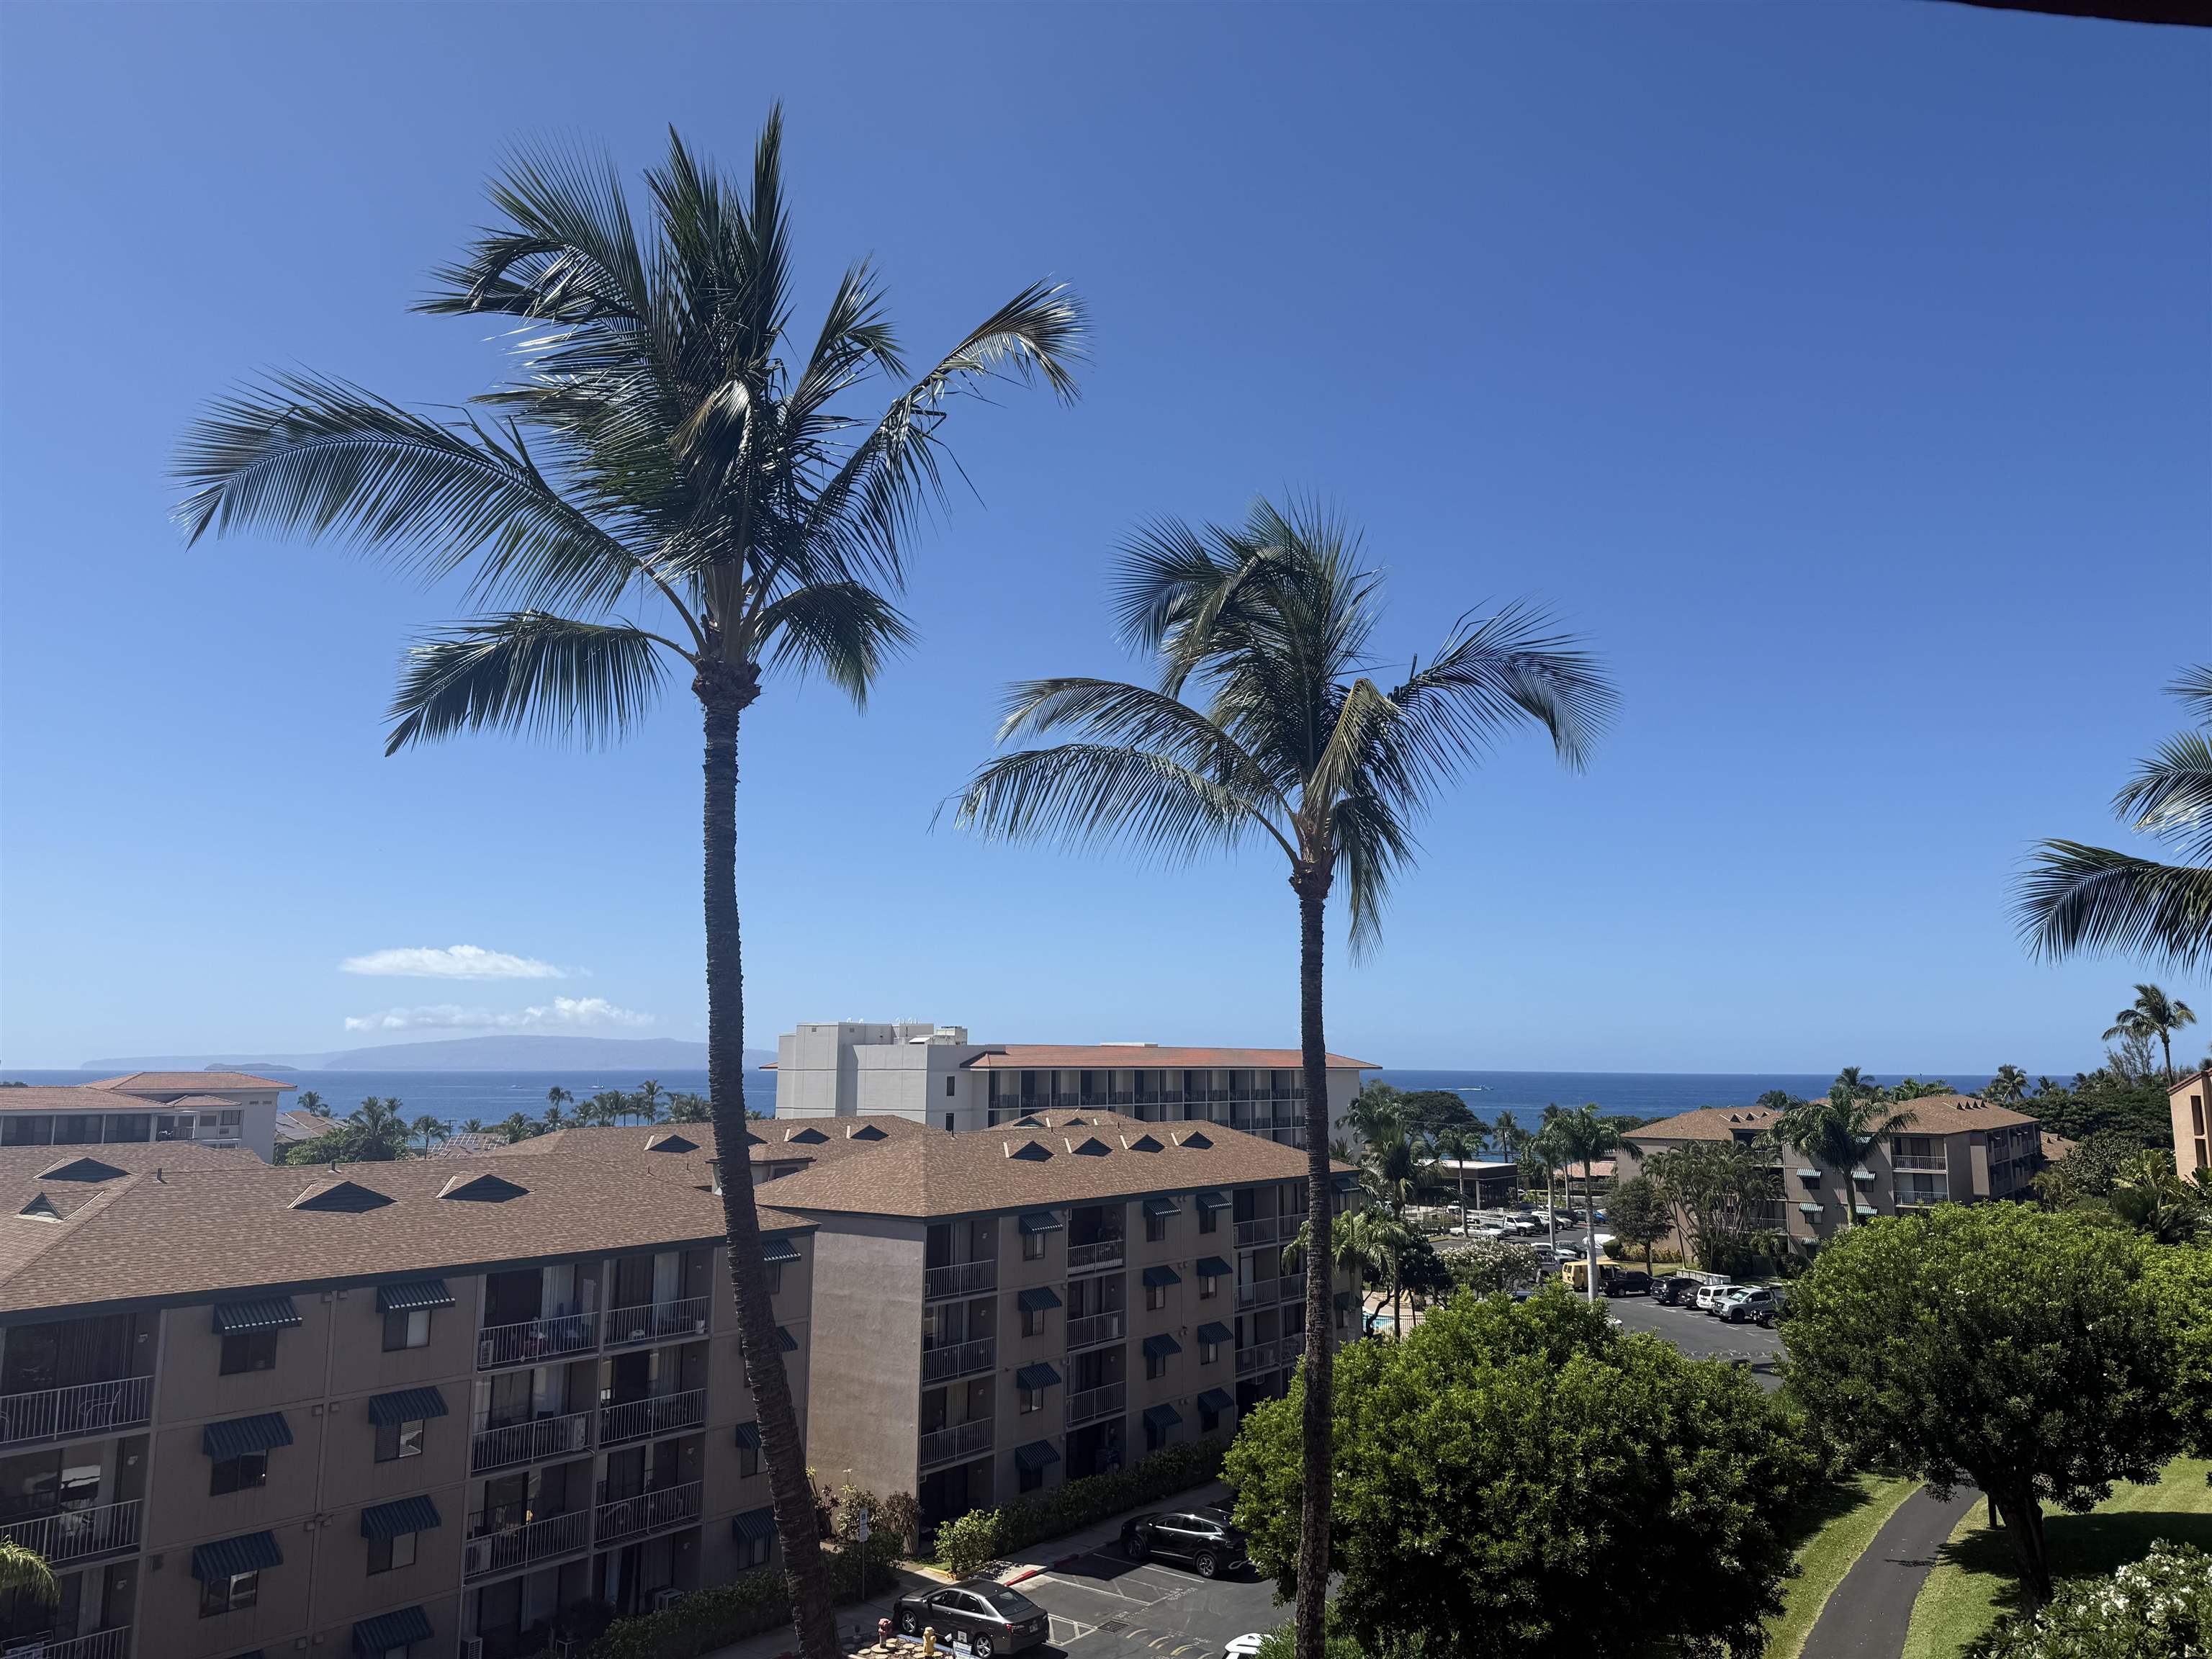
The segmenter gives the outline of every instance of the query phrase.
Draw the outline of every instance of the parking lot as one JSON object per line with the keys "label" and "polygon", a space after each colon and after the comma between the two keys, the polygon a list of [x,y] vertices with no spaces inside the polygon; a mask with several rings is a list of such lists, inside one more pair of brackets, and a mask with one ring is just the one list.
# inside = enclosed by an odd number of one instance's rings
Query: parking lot
{"label": "parking lot", "polygon": [[1652,1332],[1664,1338],[1689,1357],[1745,1362],[1763,1387],[1779,1387],[1775,1365],[1783,1351],[1778,1334],[1753,1323],[1731,1324],[1689,1307],[1668,1307],[1646,1296],[1610,1297],[1606,1306],[1630,1330]]}
{"label": "parking lot", "polygon": [[1209,1581],[1180,1568],[1157,1562],[1131,1563],[1109,1547],[1022,1582],[1019,1588],[1048,1611],[1051,1618],[1053,1647],[1080,1659],[1107,1659],[1107,1656],[1154,1654],[1167,1659],[1218,1659],[1231,1638],[1267,1630],[1288,1618],[1290,1609],[1275,1604],[1273,1582],[1246,1571]]}

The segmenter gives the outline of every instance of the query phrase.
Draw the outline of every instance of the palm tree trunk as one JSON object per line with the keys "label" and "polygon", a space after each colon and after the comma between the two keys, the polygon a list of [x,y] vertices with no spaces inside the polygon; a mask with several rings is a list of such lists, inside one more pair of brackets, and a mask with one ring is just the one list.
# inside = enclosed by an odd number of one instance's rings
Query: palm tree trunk
{"label": "palm tree trunk", "polygon": [[1595,1241],[1595,1212],[1591,1161],[1586,1158],[1583,1161],[1583,1194],[1586,1274],[1586,1303],[1596,1300],[1597,1249]]}
{"label": "palm tree trunk", "polygon": [[805,1659],[838,1659],[841,1654],[796,1412],[769,1292],[747,1148],[743,1067],[744,1012],[740,920],[735,890],[737,743],[741,712],[757,692],[754,684],[712,681],[703,670],[696,686],[704,708],[704,907],[707,954],[709,1095],[720,1167],[726,1237],[743,1359],[755,1407],[799,1647]]}
{"label": "palm tree trunk", "polygon": [[2161,1026],[2160,1035],[2163,1054],[2165,1080],[2170,1089],[2174,1083],[2175,1079],[2171,1056],[2171,1045],[2170,1032]]}
{"label": "palm tree trunk", "polygon": [[[1332,1252],[1326,1248],[1310,1250],[1307,1261],[1305,1351],[1302,1422],[1303,1475],[1300,1537],[1295,1576],[1295,1659],[1323,1659],[1333,1489]],[[1319,1237],[1333,1225],[1334,1194],[1328,1150],[1329,1131],[1327,1056],[1323,1022],[1323,920],[1329,872],[1302,864],[1291,878],[1300,914],[1300,1036],[1305,1087],[1309,1220]]]}

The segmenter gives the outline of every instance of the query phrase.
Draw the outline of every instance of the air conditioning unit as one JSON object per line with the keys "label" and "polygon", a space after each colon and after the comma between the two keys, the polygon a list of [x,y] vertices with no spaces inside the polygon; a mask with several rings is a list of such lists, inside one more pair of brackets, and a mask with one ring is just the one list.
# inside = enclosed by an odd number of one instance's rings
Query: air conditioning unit
{"label": "air conditioning unit", "polygon": [[461,1638],[459,1650],[459,1659],[483,1659],[483,1645],[482,1638]]}
{"label": "air conditioning unit", "polygon": [[683,1599],[684,1592],[674,1587],[666,1587],[654,1592],[652,1600],[652,1609],[657,1612],[672,1607]]}

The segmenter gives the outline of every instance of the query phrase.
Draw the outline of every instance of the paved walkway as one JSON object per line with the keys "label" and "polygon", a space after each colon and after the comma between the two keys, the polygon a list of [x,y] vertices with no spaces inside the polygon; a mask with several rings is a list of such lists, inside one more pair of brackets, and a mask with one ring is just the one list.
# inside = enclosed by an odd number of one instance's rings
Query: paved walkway
{"label": "paved walkway", "polygon": [[1913,1603],[1945,1542],[1971,1505],[1982,1500],[1979,1492],[1962,1486],[1948,1503],[1938,1503],[1922,1487],[1898,1508],[1835,1589],[1806,1640],[1800,1659],[1898,1659],[1903,1650]]}

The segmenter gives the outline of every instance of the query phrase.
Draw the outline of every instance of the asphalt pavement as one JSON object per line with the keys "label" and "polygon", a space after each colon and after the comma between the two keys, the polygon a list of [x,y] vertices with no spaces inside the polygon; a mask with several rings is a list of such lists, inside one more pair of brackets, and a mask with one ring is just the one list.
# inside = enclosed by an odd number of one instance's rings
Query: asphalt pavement
{"label": "asphalt pavement", "polygon": [[1018,1587],[1051,1614],[1052,1647],[1074,1659],[1109,1659],[1115,1656],[1158,1655],[1165,1659],[1218,1659],[1231,1638],[1267,1631],[1290,1617],[1289,1607],[1275,1603],[1273,1582],[1249,1570],[1207,1580],[1191,1571],[1158,1561],[1129,1562],[1115,1547],[1100,1547],[1023,1581]]}

